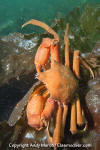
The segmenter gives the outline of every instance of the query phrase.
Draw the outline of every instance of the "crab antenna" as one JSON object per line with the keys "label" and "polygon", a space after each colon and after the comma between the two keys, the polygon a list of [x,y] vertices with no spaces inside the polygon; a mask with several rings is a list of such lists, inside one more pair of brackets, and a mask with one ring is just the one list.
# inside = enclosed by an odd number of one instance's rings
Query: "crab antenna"
{"label": "crab antenna", "polygon": [[69,67],[70,66],[69,57],[69,41],[68,36],[69,24],[66,24],[65,36],[64,37],[65,51],[65,66]]}
{"label": "crab antenna", "polygon": [[31,24],[41,27],[46,30],[46,31],[54,36],[54,39],[58,41],[59,43],[60,39],[59,36],[51,27],[44,23],[40,21],[33,19],[30,20],[22,25],[22,28],[29,24]]}
{"label": "crab antenna", "polygon": [[85,60],[83,60],[80,56],[79,60],[80,58],[80,63],[84,65],[90,72],[93,78],[93,80],[95,76],[93,71],[89,65],[87,64]]}

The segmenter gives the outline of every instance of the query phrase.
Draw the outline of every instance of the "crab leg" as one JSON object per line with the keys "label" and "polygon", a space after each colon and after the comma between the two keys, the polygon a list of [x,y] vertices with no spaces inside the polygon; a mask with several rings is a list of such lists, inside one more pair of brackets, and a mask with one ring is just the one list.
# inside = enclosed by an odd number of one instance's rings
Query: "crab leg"
{"label": "crab leg", "polygon": [[82,111],[79,97],[77,97],[76,104],[77,108],[76,106],[77,110],[77,123],[80,127],[83,123],[82,112]]}
{"label": "crab leg", "polygon": [[94,80],[94,73],[90,66],[80,57],[80,63],[84,65],[90,72]]}
{"label": "crab leg", "polygon": [[61,141],[61,134],[62,120],[62,107],[60,103],[58,101],[57,105],[58,104],[56,116],[56,122],[54,132],[53,137],[50,136],[48,126],[46,130],[47,131],[47,135],[48,141],[49,143],[54,144],[54,148],[56,149],[57,143],[58,145]]}
{"label": "crab leg", "polygon": [[[78,96],[76,102],[77,116],[77,123],[78,125],[82,125],[83,123],[82,115],[82,111],[79,97]],[[74,67],[75,65],[74,69],[74,72],[77,78],[79,79],[79,64],[80,60],[79,56],[79,52],[77,49],[74,53],[76,54],[74,54],[76,58],[75,59]]]}
{"label": "crab leg", "polygon": [[75,99],[73,103],[72,102],[71,111],[71,117],[70,126],[70,130],[72,134],[75,134],[77,130],[76,127],[76,108]]}
{"label": "crab leg", "polygon": [[46,24],[40,21],[33,19],[30,20],[22,25],[22,28],[29,24],[31,24],[42,27],[44,29],[48,32],[53,35],[55,40],[56,40],[58,43],[60,39],[59,38],[58,34],[50,27]]}
{"label": "crab leg", "polygon": [[69,67],[70,66],[69,55],[69,43],[68,34],[69,24],[66,24],[66,29],[64,38],[65,50],[65,66]]}
{"label": "crab leg", "polygon": [[57,113],[56,118],[56,125],[54,130],[53,139],[53,143],[56,144],[60,143],[61,141],[61,133],[62,119],[62,107],[60,103],[58,103]]}
{"label": "crab leg", "polygon": [[59,51],[58,42],[56,45],[52,44],[50,48],[51,54],[51,66],[52,66],[54,61],[59,62],[60,62],[60,58]]}
{"label": "crab leg", "polygon": [[[66,27],[65,36],[64,36],[65,50],[65,66],[69,67],[70,66],[69,55],[69,45],[68,34],[69,24],[67,24]],[[61,136],[64,137],[64,131],[66,119],[67,114],[68,110],[68,105],[64,104],[63,105],[63,111],[62,124],[62,131]]]}
{"label": "crab leg", "polygon": [[48,98],[46,103],[45,106],[45,107],[41,115],[41,120],[45,125],[46,127],[48,123],[48,122],[52,115],[54,111],[55,107],[55,101],[53,99],[49,98]]}
{"label": "crab leg", "polygon": [[[72,103],[71,116],[71,129],[70,129],[73,134],[73,131],[76,131],[76,124],[75,126],[76,122],[76,110],[77,108],[77,123],[78,125],[82,125],[83,121],[82,120],[82,114],[80,102],[79,98],[77,98],[76,103],[75,105],[75,100],[73,104]],[[75,52],[74,50],[74,54],[73,58],[74,56],[73,61],[73,71],[78,79],[79,77],[79,52],[77,49]],[[72,127],[74,123],[74,127],[72,129]],[[74,106],[74,110],[72,110],[73,108]],[[75,107],[76,104],[76,108]]]}
{"label": "crab leg", "polygon": [[79,50],[75,50],[74,52],[73,61],[73,71],[76,77],[79,79],[79,52],[80,54]]}
{"label": "crab leg", "polygon": [[[73,103],[72,102],[71,111],[71,116],[70,129],[71,133],[74,134],[77,132],[76,123],[76,104],[75,99]],[[73,62],[73,72],[75,73],[76,77],[79,77],[79,51],[74,51]]]}
{"label": "crab leg", "polygon": [[[76,106],[75,99],[73,103],[72,102],[71,113],[71,117],[70,130],[72,134],[76,133],[76,129],[77,131],[76,126]],[[73,62],[73,71],[77,78],[78,76],[79,78],[79,51],[74,51]]]}
{"label": "crab leg", "polygon": [[68,105],[63,104],[63,110],[62,123],[61,136],[64,137],[64,132],[66,120],[68,109]]}

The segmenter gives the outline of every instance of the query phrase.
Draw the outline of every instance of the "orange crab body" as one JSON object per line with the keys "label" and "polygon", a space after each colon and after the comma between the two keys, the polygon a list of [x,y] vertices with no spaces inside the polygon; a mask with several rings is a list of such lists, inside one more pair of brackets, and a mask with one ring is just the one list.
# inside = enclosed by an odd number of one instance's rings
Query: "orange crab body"
{"label": "orange crab body", "polygon": [[77,88],[77,81],[69,68],[61,64],[56,62],[57,61],[54,61],[52,66],[50,67],[52,68],[44,72],[40,72],[38,76],[38,79],[43,82],[46,86],[50,94],[50,97],[56,100],[58,100],[63,103],[65,104],[69,104],[68,103],[71,99],[75,92]]}

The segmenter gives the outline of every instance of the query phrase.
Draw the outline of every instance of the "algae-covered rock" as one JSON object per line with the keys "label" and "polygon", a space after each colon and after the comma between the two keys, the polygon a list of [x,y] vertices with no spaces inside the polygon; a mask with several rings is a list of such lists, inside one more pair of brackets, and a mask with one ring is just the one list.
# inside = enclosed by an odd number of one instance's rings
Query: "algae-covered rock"
{"label": "algae-covered rock", "polygon": [[5,120],[5,122],[1,122],[0,125],[0,149],[5,150],[12,149],[10,150],[16,149],[35,150],[39,149],[41,150],[45,150],[43,149],[49,150],[51,149],[48,145],[46,132],[45,129],[41,130],[42,131],[37,131],[33,128],[31,128],[27,125],[26,118],[24,115],[20,120],[16,122],[16,124],[12,127],[11,128]]}
{"label": "algae-covered rock", "polygon": [[89,91],[86,96],[86,102],[89,110],[92,116],[94,124],[94,126],[96,129],[98,134],[100,134],[100,76],[98,77],[97,77],[89,81],[89,83],[88,83],[90,88]]}
{"label": "algae-covered rock", "polygon": [[34,59],[35,53],[37,49],[38,42],[39,40],[38,35],[35,34],[32,38],[28,39],[25,39],[23,34],[18,33],[12,33],[7,36],[3,37],[0,38],[0,54],[1,52],[0,59],[0,83],[2,84],[8,81],[13,78],[17,78],[17,79],[22,75],[26,75],[33,72],[34,70]]}

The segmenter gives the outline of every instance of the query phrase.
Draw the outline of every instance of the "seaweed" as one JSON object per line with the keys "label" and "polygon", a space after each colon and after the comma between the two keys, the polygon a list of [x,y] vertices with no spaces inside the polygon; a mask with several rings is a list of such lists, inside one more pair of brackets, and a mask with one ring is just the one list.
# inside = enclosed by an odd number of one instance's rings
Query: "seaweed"
{"label": "seaweed", "polygon": [[[59,17],[54,20],[52,25],[55,30],[60,34],[61,40],[61,45],[63,45],[62,43],[63,39],[62,39],[64,35],[65,27],[66,24],[69,23],[69,27],[70,27],[69,31],[70,49],[73,50],[78,49],[82,52],[90,52],[93,48],[95,44],[96,44],[99,39],[100,41],[100,4],[93,4],[95,5],[89,4],[84,4],[82,8],[76,7],[78,8],[74,8],[70,13],[69,11],[68,15],[64,18]],[[65,46],[60,46],[63,47]]]}

